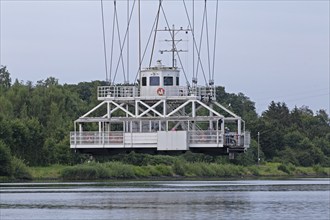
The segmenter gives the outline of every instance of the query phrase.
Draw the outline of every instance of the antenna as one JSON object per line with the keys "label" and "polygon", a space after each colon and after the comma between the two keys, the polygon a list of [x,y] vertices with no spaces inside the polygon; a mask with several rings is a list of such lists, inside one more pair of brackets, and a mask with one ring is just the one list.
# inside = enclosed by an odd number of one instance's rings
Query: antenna
{"label": "antenna", "polygon": [[165,27],[164,29],[156,30],[154,31],[165,31],[170,33],[171,35],[171,40],[165,40],[165,42],[170,42],[172,43],[172,47],[171,50],[160,50],[161,55],[162,54],[165,52],[171,52],[172,54],[172,67],[175,68],[176,66],[175,57],[175,53],[182,52],[187,52],[187,50],[177,50],[176,45],[177,44],[183,40],[181,39],[175,39],[175,37],[178,33],[184,31],[187,35],[188,31],[191,31],[191,29],[183,29],[181,26],[180,29],[175,29],[175,27],[173,24],[172,29],[168,29]]}

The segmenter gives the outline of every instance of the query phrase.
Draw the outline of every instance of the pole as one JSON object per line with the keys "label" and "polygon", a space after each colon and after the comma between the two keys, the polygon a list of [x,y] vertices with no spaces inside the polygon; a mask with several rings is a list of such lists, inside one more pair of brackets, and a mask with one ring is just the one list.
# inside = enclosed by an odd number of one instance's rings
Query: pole
{"label": "pole", "polygon": [[257,163],[259,167],[260,158],[259,154],[260,142],[259,143],[260,137],[260,132],[258,132],[258,142],[257,155]]}
{"label": "pole", "polygon": [[173,69],[175,66],[175,57],[174,59],[175,53],[174,54],[175,51],[175,42],[174,38],[175,32],[175,28],[173,24],[172,29],[173,27],[172,34],[172,65]]}

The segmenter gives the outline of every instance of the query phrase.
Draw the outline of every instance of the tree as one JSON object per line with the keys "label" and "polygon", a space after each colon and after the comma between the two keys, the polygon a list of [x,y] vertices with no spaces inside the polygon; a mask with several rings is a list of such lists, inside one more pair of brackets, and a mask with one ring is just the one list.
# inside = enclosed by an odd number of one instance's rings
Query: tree
{"label": "tree", "polygon": [[12,168],[11,161],[12,157],[9,149],[1,140],[0,143],[0,176],[10,176],[12,173]]}
{"label": "tree", "polygon": [[281,102],[276,103],[273,101],[272,101],[268,108],[269,109],[262,113],[263,118],[264,118],[270,121],[275,121],[284,126],[288,126],[290,122],[289,117],[290,119],[290,112],[288,108],[285,103],[279,103]]}
{"label": "tree", "polygon": [[11,81],[10,74],[7,69],[6,66],[0,66],[0,88],[2,88],[6,89],[10,88],[11,84]]}

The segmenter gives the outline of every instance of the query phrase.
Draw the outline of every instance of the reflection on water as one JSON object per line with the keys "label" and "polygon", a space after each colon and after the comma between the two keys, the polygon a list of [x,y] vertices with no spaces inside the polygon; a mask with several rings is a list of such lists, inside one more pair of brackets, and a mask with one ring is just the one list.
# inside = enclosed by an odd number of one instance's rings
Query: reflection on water
{"label": "reflection on water", "polygon": [[280,180],[272,181],[266,180],[226,181],[151,181],[117,182],[57,183],[1,183],[0,205],[1,207],[0,220],[9,219],[294,219],[329,219],[330,191],[330,179],[299,179],[297,180]]}

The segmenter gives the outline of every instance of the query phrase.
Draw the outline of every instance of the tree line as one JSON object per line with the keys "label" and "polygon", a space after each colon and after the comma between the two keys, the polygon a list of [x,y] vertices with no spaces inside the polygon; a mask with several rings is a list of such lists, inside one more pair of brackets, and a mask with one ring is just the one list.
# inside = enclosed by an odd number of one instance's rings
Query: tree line
{"label": "tree line", "polygon": [[[0,156],[0,165],[3,166],[5,154],[21,160],[29,166],[41,166],[53,164],[74,164],[79,160],[79,156],[71,151],[69,147],[69,132],[73,130],[73,121],[98,104],[96,95],[97,86],[106,85],[104,81],[81,82],[77,84],[60,84],[53,76],[35,83],[29,81],[25,82],[17,80],[12,81],[9,72],[6,67],[0,67]],[[257,134],[260,133],[260,153],[262,161],[276,161],[301,166],[311,166],[315,165],[330,166],[330,120],[325,110],[320,110],[315,113],[306,106],[296,107],[290,110],[285,103],[271,102],[267,110],[258,116],[255,107],[255,103],[242,93],[235,94],[226,92],[224,87],[216,87],[217,102],[227,106],[230,102],[230,109],[243,118],[246,122],[246,129],[251,131],[252,139],[251,147],[246,154],[240,155],[232,162],[243,165],[254,164],[257,160]]]}

